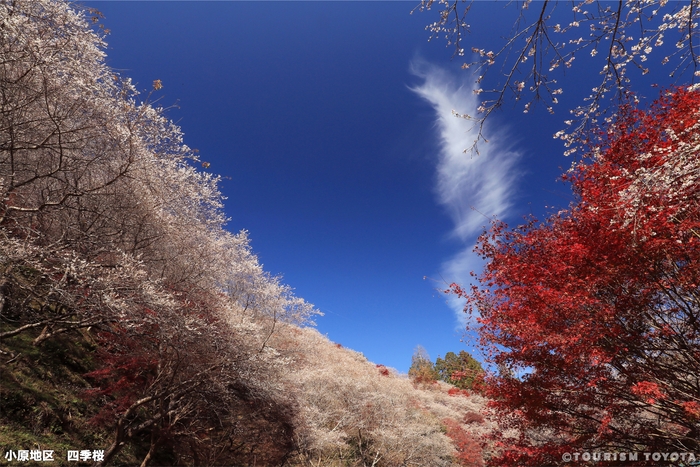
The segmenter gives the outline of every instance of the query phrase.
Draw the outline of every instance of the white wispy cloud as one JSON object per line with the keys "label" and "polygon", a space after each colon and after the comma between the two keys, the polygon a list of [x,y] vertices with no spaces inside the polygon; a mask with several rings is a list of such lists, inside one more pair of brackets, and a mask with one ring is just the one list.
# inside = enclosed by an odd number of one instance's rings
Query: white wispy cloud
{"label": "white wispy cloud", "polygon": [[[462,114],[476,115],[479,103],[472,87],[467,84],[467,75],[458,77],[443,69],[420,60],[414,60],[411,64],[412,73],[423,80],[422,84],[411,89],[434,107],[436,118],[436,129],[439,134],[439,146],[436,176],[436,193],[439,201],[446,209],[455,224],[451,233],[465,245],[458,253],[443,263],[441,274],[447,281],[460,283],[466,286],[471,283],[470,271],[479,271],[482,266],[481,260],[472,252],[477,237],[492,218],[504,219],[509,214],[518,176],[516,164],[520,154],[514,150],[506,131],[494,129],[488,120],[483,130],[489,141],[479,143],[479,154],[464,153],[464,149],[471,148],[478,135],[478,125],[454,116],[453,111]],[[452,297],[448,302],[456,313],[460,327],[468,319],[463,312],[464,301]]]}

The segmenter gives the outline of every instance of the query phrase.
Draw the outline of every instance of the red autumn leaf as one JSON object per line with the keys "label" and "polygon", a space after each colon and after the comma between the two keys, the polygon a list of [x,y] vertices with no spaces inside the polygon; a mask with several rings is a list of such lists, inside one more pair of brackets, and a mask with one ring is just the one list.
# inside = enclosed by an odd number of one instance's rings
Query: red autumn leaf
{"label": "red autumn leaf", "polygon": [[615,119],[601,131],[597,143],[589,146],[589,157],[574,166],[564,177],[572,186],[577,200],[568,208],[539,223],[535,218],[514,230],[497,221],[480,239],[476,250],[488,263],[479,279],[480,285],[467,292],[452,284],[449,291],[468,299],[467,310],[477,315],[482,346],[499,372],[486,378],[486,391],[503,426],[519,430],[520,436],[503,440],[503,450],[490,461],[494,465],[561,465],[563,452],[594,450],[682,452],[699,449],[697,390],[700,385],[700,292],[697,286],[700,279],[700,156],[700,92],[678,88],[665,94],[644,111],[629,104],[621,107]]}

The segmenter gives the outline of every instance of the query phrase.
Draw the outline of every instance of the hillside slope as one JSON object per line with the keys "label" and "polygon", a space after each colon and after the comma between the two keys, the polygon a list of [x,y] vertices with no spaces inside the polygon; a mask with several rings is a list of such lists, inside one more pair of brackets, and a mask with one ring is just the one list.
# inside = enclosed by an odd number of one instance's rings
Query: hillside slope
{"label": "hillside slope", "polygon": [[91,15],[98,21],[98,12],[79,12],[66,2],[47,0],[0,1],[0,365],[0,447],[7,465],[43,464],[50,457],[55,465],[271,465],[415,466],[482,465],[482,447],[477,440],[492,427],[479,415],[484,400],[438,383],[418,386],[389,369],[369,363],[358,353],[340,348],[309,327],[320,313],[263,269],[250,248],[246,232],[228,233],[218,178],[202,170],[198,155],[183,143],[181,130],[150,103],[151,94],[141,99],[130,81],[105,65],[103,34],[89,26]]}

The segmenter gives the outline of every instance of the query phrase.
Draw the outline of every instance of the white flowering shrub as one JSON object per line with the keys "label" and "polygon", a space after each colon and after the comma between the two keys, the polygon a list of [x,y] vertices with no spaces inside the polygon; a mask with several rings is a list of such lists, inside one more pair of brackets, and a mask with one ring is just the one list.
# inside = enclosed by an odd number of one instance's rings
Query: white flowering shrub
{"label": "white flowering shrub", "polygon": [[481,439],[490,428],[480,414],[484,406],[484,400],[478,396],[461,393],[448,394],[452,387],[444,383],[437,383],[429,389],[417,389],[405,375],[399,375],[395,370],[371,363],[361,354],[331,342],[314,329],[287,326],[273,337],[275,347],[290,359],[288,385],[301,401],[297,433],[300,451],[296,460],[302,465],[419,466],[481,465],[482,449],[479,442],[474,442],[471,446],[474,463],[461,462],[459,448],[448,435],[450,425],[469,434],[474,440]]}
{"label": "white flowering shrub", "polygon": [[[165,450],[190,465],[279,463],[294,451],[293,425],[295,401],[283,393],[279,375],[286,361],[266,344],[279,323],[308,324],[317,311],[278,279],[265,272],[250,248],[246,233],[227,233],[218,177],[196,169],[199,157],[183,143],[181,130],[146,100],[140,103],[133,85],[105,65],[101,33],[91,30],[85,13],[75,11],[65,2],[46,0],[0,1],[0,93],[2,100],[0,123],[0,353],[9,363],[22,357],[4,343],[30,333],[37,347],[56,336],[78,333],[99,345],[96,369],[85,376],[94,385],[85,395],[101,407],[93,416],[95,424],[112,431],[102,466],[115,461],[125,446],[150,438],[143,465]],[[163,85],[154,81],[154,92]]]}

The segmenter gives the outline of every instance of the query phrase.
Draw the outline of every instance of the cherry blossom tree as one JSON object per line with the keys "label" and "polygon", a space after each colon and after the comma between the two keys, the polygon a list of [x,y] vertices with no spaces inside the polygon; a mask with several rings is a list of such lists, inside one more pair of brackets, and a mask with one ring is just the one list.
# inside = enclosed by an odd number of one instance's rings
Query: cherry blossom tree
{"label": "cherry blossom tree", "polygon": [[3,2],[0,6],[0,16],[3,26],[0,31],[0,51],[3,65],[0,71],[0,79],[3,84],[0,132],[0,172],[2,181],[3,221],[7,223],[16,218],[28,219],[20,222],[25,230],[40,227],[48,230],[53,226],[41,214],[69,205],[80,213],[90,213],[90,208],[79,205],[78,199],[106,190],[130,171],[134,158],[130,143],[132,139],[124,120],[118,96],[121,90],[108,67],[104,65],[103,43],[66,4],[59,2]]}
{"label": "cherry blossom tree", "polygon": [[[671,75],[693,79],[700,73],[698,55],[700,40],[698,26],[700,6],[696,0],[685,2],[669,2],[665,0],[621,0],[613,2],[592,0],[579,0],[565,3],[550,1],[535,2],[530,0],[508,4],[514,18],[513,28],[500,47],[492,50],[480,47],[476,38],[473,46],[465,46],[472,21],[485,21],[470,14],[475,3],[467,0],[424,0],[415,10],[429,10],[437,6],[439,18],[427,26],[432,36],[446,39],[448,46],[454,47],[456,57],[474,57],[464,62],[462,68],[472,70],[476,81],[475,93],[483,99],[475,115],[456,115],[472,121],[482,130],[484,121],[509,98],[524,102],[523,111],[527,113],[535,102],[541,101],[551,113],[559,102],[559,97],[566,89],[564,71],[576,68],[575,59],[585,53],[600,60],[600,81],[590,83],[591,93],[582,104],[571,111],[573,117],[565,122],[569,128],[556,134],[568,145],[567,155],[576,151],[576,141],[603,119],[613,118],[613,109],[625,98],[631,87],[635,70],[644,75],[657,68]],[[500,76],[492,87],[483,87],[487,77],[494,74]],[[472,150],[485,139],[480,130]],[[606,104],[606,99],[613,99],[612,107]]]}
{"label": "cherry blossom tree", "polygon": [[[0,350],[10,363],[20,357],[4,345],[10,340],[30,332],[37,347],[57,335],[82,332],[99,346],[95,360],[96,368],[86,376],[94,386],[84,394],[100,407],[93,420],[104,430],[112,430],[101,466],[115,461],[125,446],[148,441],[142,466],[168,453],[194,464],[280,464],[297,448],[293,439],[295,402],[277,385],[286,362],[268,343],[280,323],[307,325],[318,312],[278,279],[265,272],[252,252],[246,232],[227,233],[218,177],[196,169],[200,165],[197,153],[184,144],[182,133],[147,96],[142,102],[128,79],[122,78],[104,64],[104,31],[91,29],[87,15],[62,1],[0,1],[0,262],[2,269],[0,284]],[[162,81],[154,81],[153,93],[164,87]]]}
{"label": "cherry blossom tree", "polygon": [[[483,419],[476,421],[473,414],[478,414],[484,405],[483,397],[449,393],[451,386],[441,382],[427,385],[425,389],[416,388],[411,380],[384,366],[371,363],[359,353],[334,344],[313,329],[286,325],[273,338],[273,345],[284,355],[291,359],[288,376],[288,391],[298,395],[300,415],[297,430],[299,452],[295,461],[303,465],[404,466],[434,465],[439,466],[478,465],[483,456],[481,441],[494,426]],[[467,458],[474,460],[474,464],[466,464],[461,461]],[[463,443],[468,438],[472,443]],[[454,432],[455,438],[448,436]]]}

